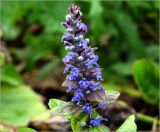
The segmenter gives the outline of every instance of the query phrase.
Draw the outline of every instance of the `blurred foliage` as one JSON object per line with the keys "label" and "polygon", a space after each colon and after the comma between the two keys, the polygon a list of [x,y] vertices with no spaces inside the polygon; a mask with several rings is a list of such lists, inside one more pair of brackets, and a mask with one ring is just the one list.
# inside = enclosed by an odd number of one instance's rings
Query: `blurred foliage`
{"label": "blurred foliage", "polygon": [[7,64],[6,63],[4,67],[2,67],[1,72],[0,80],[2,83],[6,83],[14,86],[20,85],[18,84],[22,83],[22,80],[20,75],[17,71],[14,65],[10,63]]}
{"label": "blurred foliage", "polygon": [[6,86],[2,86],[1,93],[1,106],[0,121],[14,126],[26,126],[33,117],[39,114],[44,111],[45,111],[46,108],[45,107],[42,103],[39,96],[32,91],[30,87],[23,85],[21,85],[16,87]]}
{"label": "blurred foliage", "polygon": [[[138,58],[144,57],[153,60],[158,60],[158,41],[156,37],[158,36],[158,20],[156,19],[158,16],[158,10],[157,1],[138,1],[134,2],[128,1],[102,1],[96,0],[94,1],[77,1],[79,2],[71,1],[25,1],[14,1],[10,7],[11,2],[7,1],[1,1],[2,20],[1,25],[3,33],[4,38],[10,41],[16,40],[8,46],[13,47],[18,46],[10,51],[14,55],[15,59],[25,61],[26,70],[32,70],[40,60],[51,61],[57,61],[65,55],[65,51],[63,45],[60,41],[61,37],[64,32],[63,27],[59,24],[65,19],[66,10],[71,3],[78,3],[81,7],[83,12],[84,18],[85,23],[89,26],[89,35],[88,35],[91,40],[91,46],[94,42],[100,48],[97,52],[100,56],[100,62],[103,68],[105,69],[104,76],[107,80],[109,77],[105,73],[111,74],[113,73],[119,76],[127,76],[131,75],[131,66],[133,61]],[[49,69],[43,68],[41,69],[44,70],[39,76],[44,76],[52,70],[58,65],[52,63],[48,66],[42,65],[45,67],[49,67]],[[155,55],[150,55],[153,53]]]}
{"label": "blurred foliage", "polygon": [[29,128],[18,128],[18,131],[16,132],[37,132],[33,129]]}
{"label": "blurred foliage", "polygon": [[158,67],[154,62],[143,59],[144,60],[138,60],[134,63],[133,68],[133,73],[135,81],[142,93],[142,95],[146,102],[153,104],[155,104],[159,105],[159,79],[160,69]]}
{"label": "blurred foliage", "polygon": [[2,53],[0,53],[0,64],[1,62],[0,66],[1,70],[0,82],[3,83],[10,85],[16,86],[20,84],[22,84],[22,80],[20,75],[13,64],[11,63],[6,63],[5,60],[5,55]]}
{"label": "blurred foliage", "polygon": [[[26,126],[29,122],[35,115],[39,115],[42,112],[46,110],[45,106],[44,105],[41,101],[40,97],[34,92],[32,90],[30,87],[23,84],[21,77],[19,73],[16,69],[14,65],[11,63],[5,62],[4,57],[2,57],[1,59],[0,57],[0,61],[3,62],[3,65],[1,65],[1,74],[0,78],[1,84],[1,97],[0,110],[1,108],[0,117],[0,121],[7,124],[15,126]],[[4,56],[4,54],[0,53],[3,54],[0,56]],[[3,128],[6,129],[8,128]]]}
{"label": "blurred foliage", "polygon": [[[140,98],[142,94],[144,101],[150,104],[157,104],[158,100],[158,79],[159,68],[157,65],[159,58],[158,32],[159,26],[158,13],[160,8],[158,0],[148,1],[112,1],[89,0],[83,1],[74,1],[70,0],[66,1],[8,1],[2,0],[0,3],[1,16],[0,33],[1,38],[12,57],[12,62],[6,62],[4,54],[0,53],[0,59],[1,73],[0,80],[2,83],[2,99],[0,116],[0,120],[7,123],[18,126],[21,125],[27,125],[28,121],[35,115],[35,118],[41,118],[48,117],[49,113],[48,111],[44,111],[45,108],[37,95],[32,91],[30,87],[24,85],[20,74],[17,70],[18,66],[24,65],[20,71],[23,73],[29,72],[35,69],[39,69],[39,78],[43,79],[56,68],[61,65],[61,60],[66,53],[63,44],[60,42],[61,38],[65,31],[60,23],[64,21],[67,9],[71,3],[76,3],[80,6],[83,13],[83,20],[87,25],[89,29],[89,33],[87,35],[90,39],[90,46],[96,46],[99,48],[96,52],[99,56],[99,62],[103,69],[103,75],[104,79],[110,82],[105,81],[103,85],[105,89],[116,90],[134,97]],[[137,85],[138,89],[135,89],[133,80],[131,81],[132,76],[133,76]],[[127,122],[132,122],[134,119],[132,115]],[[128,128],[125,124],[122,129]],[[97,128],[98,131],[104,128]],[[42,115],[38,113],[42,111]]]}

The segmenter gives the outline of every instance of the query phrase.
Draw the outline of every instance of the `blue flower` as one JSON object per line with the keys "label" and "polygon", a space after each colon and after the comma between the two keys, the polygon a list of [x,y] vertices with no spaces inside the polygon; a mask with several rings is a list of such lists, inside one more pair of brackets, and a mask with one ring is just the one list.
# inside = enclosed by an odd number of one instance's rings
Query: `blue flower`
{"label": "blue flower", "polygon": [[91,105],[86,104],[86,106],[85,104],[82,108],[87,114],[91,114],[92,113],[92,109],[93,109]]}
{"label": "blue flower", "polygon": [[81,100],[81,98],[85,95],[81,92],[83,91],[76,91],[74,94],[73,99],[72,97],[72,102],[77,102]]}
{"label": "blue flower", "polygon": [[74,39],[73,35],[72,35],[68,33],[64,34],[62,38],[62,42],[65,41],[67,41],[71,43],[75,40]]}
{"label": "blue flower", "polygon": [[61,24],[66,28],[68,28],[70,26],[66,23],[68,22],[62,22]]}
{"label": "blue flower", "polygon": [[100,83],[98,81],[97,83],[93,81],[90,81],[90,87],[92,91],[96,91],[99,86],[100,88]]}
{"label": "blue flower", "polygon": [[85,49],[89,47],[88,46],[87,44],[88,44],[86,40],[83,40],[79,42],[79,46]]}
{"label": "blue flower", "polygon": [[86,122],[82,122],[81,124],[83,127],[86,126]]}
{"label": "blue flower", "polygon": [[96,76],[97,80],[102,81],[103,81],[103,79],[101,75],[98,75]]}
{"label": "blue flower", "polygon": [[80,28],[83,32],[87,32],[87,26],[83,23],[79,21],[78,21],[76,25],[79,30]]}
{"label": "blue flower", "polygon": [[80,88],[85,89],[90,85],[90,82],[88,80],[84,79],[83,79],[79,81]]}
{"label": "blue flower", "polygon": [[80,70],[79,70],[75,68],[72,70],[72,73],[71,71],[67,78],[68,79],[72,81],[72,80],[76,80],[79,76],[79,74]]}
{"label": "blue flower", "polygon": [[67,64],[64,70],[64,75],[66,73],[71,69],[75,68],[75,66],[71,65],[68,64],[68,66]]}
{"label": "blue flower", "polygon": [[100,124],[101,119],[102,121],[102,117],[97,117],[95,118],[90,118],[90,125],[95,126],[99,126]]}
{"label": "blue flower", "polygon": [[98,104],[98,108],[105,109],[108,107],[102,102],[99,102]]}
{"label": "blue flower", "polygon": [[64,64],[65,63],[69,63],[69,62],[74,60],[74,59],[78,57],[78,54],[73,52],[70,52],[70,53],[66,55],[63,59]]}
{"label": "blue flower", "polygon": [[74,85],[70,85],[72,86],[69,86],[67,90],[66,91],[66,92],[70,92],[76,89],[77,87]]}
{"label": "blue flower", "polygon": [[92,68],[93,64],[93,63],[94,62],[89,59],[88,59],[83,62],[84,66],[88,69]]}
{"label": "blue flower", "polygon": [[[90,115],[88,120],[87,121],[82,123],[82,126],[96,126],[100,125],[100,121],[104,118],[100,117],[92,117],[92,112],[95,107],[87,99],[87,95],[92,94],[92,92],[96,91],[105,90],[101,87],[100,83],[103,79],[101,73],[101,69],[98,63],[97,64],[98,58],[98,56],[94,54],[94,51],[98,48],[92,48],[88,46],[89,44],[89,39],[84,38],[88,30],[87,26],[83,23],[81,21],[82,13],[77,5],[74,4],[69,7],[68,12],[68,13],[65,20],[62,24],[66,29],[67,30],[65,34],[63,36],[61,40],[64,44],[66,52],[67,50],[67,55],[63,58],[63,62],[66,64],[66,68],[64,69],[64,73],[68,75],[65,82],[62,85],[67,87],[67,92],[69,92],[74,91],[74,95],[71,101],[76,103],[81,107],[83,111]],[[105,105],[101,101],[96,108],[104,108]]]}

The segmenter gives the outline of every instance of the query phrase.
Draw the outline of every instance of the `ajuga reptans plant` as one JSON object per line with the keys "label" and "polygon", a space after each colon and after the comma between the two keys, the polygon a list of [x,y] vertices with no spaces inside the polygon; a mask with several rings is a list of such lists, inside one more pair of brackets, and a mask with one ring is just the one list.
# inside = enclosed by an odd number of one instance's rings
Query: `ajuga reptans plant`
{"label": "ajuga reptans plant", "polygon": [[[69,7],[68,12],[65,21],[61,24],[66,28],[66,32],[63,36],[61,40],[64,44],[65,48],[67,51],[67,55],[63,58],[63,62],[67,65],[64,70],[64,74],[67,74],[66,80],[61,85],[67,87],[67,92],[72,92],[73,96],[70,102],[68,102],[56,99],[52,99],[48,102],[51,109],[51,115],[59,115],[67,117],[71,121],[71,125],[73,132],[77,132],[81,131],[86,130],[97,132],[101,130],[105,131],[109,128],[101,124],[103,120],[103,122],[108,122],[108,118],[99,115],[102,114],[99,110],[105,111],[109,108],[111,104],[115,102],[119,95],[119,92],[115,91],[106,90],[99,84],[103,79],[101,73],[102,70],[97,62],[98,60],[98,56],[94,54],[94,53],[97,48],[91,48],[89,45],[89,39],[84,37],[88,31],[87,26],[81,22],[82,13],[77,5],[74,4]],[[128,124],[134,126],[134,130],[136,131],[136,126],[134,123],[135,118],[133,114],[129,119]],[[128,131],[128,127],[123,126],[121,131]],[[132,123],[131,121],[132,118]]]}
{"label": "ajuga reptans plant", "polygon": [[84,37],[88,31],[88,29],[85,24],[81,22],[82,13],[77,5],[74,4],[69,7],[68,12],[66,16],[66,20],[61,24],[66,28],[67,32],[63,35],[62,40],[67,51],[67,55],[63,58],[63,61],[66,65],[64,72],[66,74],[68,74],[65,81],[63,85],[67,83],[68,85],[67,92],[74,92],[74,95],[71,101],[76,104],[80,106],[84,112],[86,112],[89,116],[88,121],[81,124],[84,126],[96,126],[100,125],[100,121],[103,120],[107,120],[107,119],[100,116],[96,117],[92,117],[92,113],[94,109],[98,108],[105,109],[106,105],[102,102],[98,102],[97,104],[93,103],[88,100],[87,101],[87,96],[91,94],[93,92],[100,91],[104,91],[103,87],[99,83],[104,80],[103,79],[101,74],[101,70],[102,70],[97,62],[98,60],[98,56],[94,54],[94,53],[97,48],[91,48],[89,45],[89,39]]}
{"label": "ajuga reptans plant", "polygon": [[[71,125],[73,130],[73,131],[77,131],[77,128],[82,128],[86,129],[95,127],[100,125],[102,121],[104,122],[108,122],[107,118],[99,115],[98,110],[101,109],[106,110],[110,104],[115,102],[119,95],[119,93],[104,90],[100,83],[103,79],[101,73],[102,70],[97,62],[99,57],[94,53],[97,48],[93,48],[89,46],[89,39],[84,37],[88,31],[87,26],[81,22],[82,13],[77,5],[74,4],[69,7],[68,12],[65,21],[61,23],[66,29],[66,33],[62,37],[62,41],[68,54],[63,58],[63,62],[67,65],[64,70],[64,74],[67,74],[66,80],[61,85],[67,87],[67,92],[72,92],[73,96],[70,102],[67,102],[55,99],[51,99],[49,103],[50,108],[52,108],[51,113],[53,115],[58,114],[70,117],[71,121]],[[74,125],[81,125],[77,127]],[[73,128],[76,127],[76,129]]]}

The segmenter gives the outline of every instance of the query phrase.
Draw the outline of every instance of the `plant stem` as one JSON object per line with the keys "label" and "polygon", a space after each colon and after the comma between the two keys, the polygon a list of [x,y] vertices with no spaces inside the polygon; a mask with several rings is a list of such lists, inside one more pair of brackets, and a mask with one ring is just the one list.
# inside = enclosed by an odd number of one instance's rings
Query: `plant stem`
{"label": "plant stem", "polygon": [[[140,121],[151,124],[156,120],[157,120],[157,125],[159,125],[160,127],[160,121],[155,118],[157,117],[152,117],[148,115],[143,114],[138,112],[136,112],[137,119]],[[126,107],[128,107],[128,105],[126,104],[127,103],[121,100],[119,100],[118,103],[119,105],[125,108]]]}
{"label": "plant stem", "polygon": [[160,127],[160,121],[153,117],[151,117],[151,116],[140,113],[136,113],[138,120],[139,120],[146,123],[153,123],[155,119],[156,120],[157,120],[157,125],[159,125]]}

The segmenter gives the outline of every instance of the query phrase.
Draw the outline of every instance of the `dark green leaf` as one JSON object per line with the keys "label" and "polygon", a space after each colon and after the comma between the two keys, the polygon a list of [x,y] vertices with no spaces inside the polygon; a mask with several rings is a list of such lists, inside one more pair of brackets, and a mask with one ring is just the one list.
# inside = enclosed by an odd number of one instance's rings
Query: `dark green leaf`
{"label": "dark green leaf", "polygon": [[118,12],[120,13],[116,13],[114,17],[115,19],[116,24],[118,27],[120,31],[121,33],[122,31],[122,37],[124,37],[127,41],[129,45],[132,49],[132,51],[136,52],[139,56],[143,56],[145,54],[143,48],[144,48],[143,45],[142,40],[141,40],[139,35],[138,32],[137,24],[132,20],[132,17],[125,13],[121,12],[122,13]]}
{"label": "dark green leaf", "polygon": [[125,121],[116,132],[136,132],[137,131],[137,127],[135,123],[135,117],[136,116],[132,115],[128,117]]}
{"label": "dark green leaf", "polygon": [[105,31],[105,27],[102,16],[103,10],[103,8],[101,4],[101,1],[97,0],[92,0],[91,3],[91,8],[89,14],[91,22],[91,29],[95,38],[97,38]]}
{"label": "dark green leaf", "polygon": [[126,76],[131,75],[132,71],[131,69],[132,63],[133,62],[121,63],[123,62],[118,62],[114,64],[111,66],[111,69],[121,75]]}
{"label": "dark green leaf", "polygon": [[136,83],[139,89],[141,90],[142,94],[143,97],[145,101],[151,104],[157,104],[158,106],[159,98],[159,69],[157,65],[153,62],[148,60],[142,59],[143,60],[139,60],[134,63],[133,68],[133,75]]}
{"label": "dark green leaf", "polygon": [[53,71],[60,63],[60,61],[59,60],[56,60],[52,61],[48,63],[44,66],[42,67],[40,73],[39,72],[39,77],[43,79],[43,78]]}
{"label": "dark green leaf", "polygon": [[152,44],[145,47],[145,48],[147,55],[148,58],[154,60],[158,60],[159,56],[159,45],[157,44],[158,45],[154,44]]}

